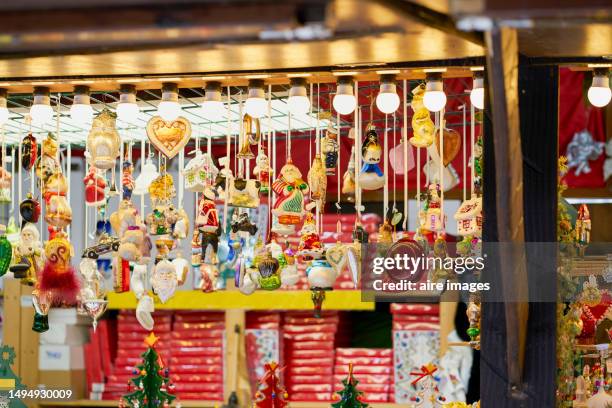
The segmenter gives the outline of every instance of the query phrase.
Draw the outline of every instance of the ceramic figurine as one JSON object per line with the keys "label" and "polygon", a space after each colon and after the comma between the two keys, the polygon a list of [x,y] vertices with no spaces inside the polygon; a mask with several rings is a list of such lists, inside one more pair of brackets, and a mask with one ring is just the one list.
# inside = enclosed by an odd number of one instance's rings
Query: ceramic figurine
{"label": "ceramic figurine", "polygon": [[479,135],[474,146],[474,150],[472,159],[474,162],[474,190],[476,194],[481,195],[482,193],[482,188],[483,162],[483,142],[482,135]]}
{"label": "ceramic figurine", "polygon": [[123,162],[122,177],[121,181],[122,185],[122,191],[123,199],[130,200],[133,192],[135,188],[135,181],[133,175],[134,166],[130,160],[126,160]]}
{"label": "ceramic figurine", "polygon": [[0,203],[4,203],[8,204],[11,203],[11,191],[10,191],[12,183],[12,176],[7,170],[0,166]]}
{"label": "ceramic figurine", "polygon": [[324,161],[326,174],[329,175],[334,175],[336,170],[337,165],[339,145],[338,140],[338,133],[334,126],[330,123],[327,128],[326,135],[321,140],[321,157]]}
{"label": "ceramic figurine", "polygon": [[378,233],[378,237],[377,242],[380,244],[392,244],[393,242],[393,228],[392,226],[386,218],[383,223],[380,227]]}
{"label": "ceramic figurine", "polygon": [[83,258],[79,264],[79,268],[82,278],[83,283],[79,295],[79,302],[86,312],[93,320],[94,330],[98,319],[104,312],[108,303],[105,299],[104,282],[104,276],[99,272],[97,264],[95,260],[88,258]]}
{"label": "ceramic figurine", "polygon": [[425,219],[422,225],[427,230],[435,232],[441,231],[444,229],[445,219],[444,221],[445,216],[441,213],[441,209],[440,186],[436,183],[431,183],[428,188],[428,196],[426,204]]}
{"label": "ceramic figurine", "polygon": [[302,179],[302,175],[299,169],[289,160],[281,169],[279,176],[273,183],[272,188],[277,195],[277,198],[272,213],[278,217],[279,224],[295,227],[294,226],[300,223],[304,213],[304,205],[305,195],[309,190],[308,186]]}
{"label": "ceramic figurine", "polygon": [[425,93],[425,84],[420,84],[412,90],[413,97],[411,103],[411,107],[414,113],[412,120],[412,125],[414,136],[409,139],[409,141],[414,147],[421,148],[428,147],[433,143],[435,126],[430,116],[430,113],[424,105],[423,100]]}
{"label": "ceramic figurine", "polygon": [[65,178],[62,173],[58,172],[50,176],[44,186],[43,195],[46,205],[45,221],[50,225],[59,228],[64,228],[70,224],[72,220],[72,211],[66,198],[68,186]]}
{"label": "ceramic figurine", "polygon": [[149,234],[154,236],[161,235],[165,235],[170,233],[172,225],[168,217],[168,213],[169,207],[164,205],[154,207],[153,212],[147,215],[145,222],[148,227]]}
{"label": "ceramic figurine", "polygon": [[217,286],[217,282],[219,278],[219,272],[217,266],[212,264],[204,263],[200,266],[200,271],[201,275],[200,284],[198,288],[199,289],[205,292],[213,292]]}
{"label": "ceramic figurine", "polygon": [[192,129],[190,121],[183,117],[179,117],[172,121],[167,121],[159,116],[153,116],[147,123],[146,129],[148,138],[155,148],[163,154],[170,160],[179,153],[186,145],[190,139]]}
{"label": "ceramic figurine", "polygon": [[303,226],[300,232],[301,236],[297,254],[306,260],[318,259],[322,257],[324,250],[322,246],[312,213],[307,212]]}
{"label": "ceramic figurine", "polygon": [[482,234],[482,225],[483,221],[482,214],[482,197],[474,197],[463,202],[456,212],[454,217],[457,222],[458,234],[462,236],[475,236],[480,237]]}
{"label": "ceramic figurine", "polygon": [[42,146],[41,155],[38,160],[36,167],[36,174],[42,181],[44,186],[48,177],[61,171],[61,167],[59,161],[59,146],[55,137],[50,132],[40,145]]}
{"label": "ceramic figurine", "polygon": [[240,262],[238,277],[238,282],[237,286],[240,292],[246,295],[251,295],[257,288],[256,280],[252,278],[250,273],[247,272],[244,262]]}
{"label": "ceramic figurine", "polygon": [[326,259],[318,259],[312,261],[306,269],[306,272],[310,288],[315,289],[330,290],[332,289],[338,275]]}
{"label": "ceramic figurine", "polygon": [[139,300],[137,305],[135,314],[136,318],[139,323],[145,330],[149,331],[153,330],[154,324],[154,320],[152,314],[154,311],[154,304],[153,300],[150,296],[145,294]]}
{"label": "ceramic figurine", "polygon": [[87,139],[87,150],[90,155],[92,165],[101,170],[108,170],[114,167],[117,158],[120,152],[120,138],[116,128],[116,114],[112,112],[108,109],[104,107],[103,111],[94,118],[90,132]]}
{"label": "ceramic figurine", "polygon": [[251,150],[251,145],[259,143],[260,137],[260,122],[258,118],[252,118],[249,114],[245,114],[243,117],[242,135],[241,140],[242,138],[240,150],[236,156],[240,159],[252,159],[255,157]]}
{"label": "ceramic figurine", "polygon": [[382,150],[378,137],[374,127],[370,125],[368,128],[366,135],[366,139],[362,146],[362,157],[363,165],[360,171],[359,178],[359,184],[362,189],[367,190],[376,190],[384,186],[385,179],[382,171],[380,168],[379,164],[381,160]]}
{"label": "ceramic figurine", "polygon": [[591,225],[590,213],[588,208],[586,204],[581,204],[578,210],[578,214],[576,219],[575,232],[575,240],[578,245],[584,246],[588,245],[590,241]]}
{"label": "ceramic figurine", "polygon": [[87,175],[83,179],[85,186],[85,202],[87,206],[98,207],[106,203],[106,182],[101,171],[90,165]]}
{"label": "ceramic figurine", "polygon": [[351,150],[351,153],[347,168],[343,176],[342,187],[342,194],[348,195],[347,200],[351,202],[354,201],[355,187],[355,156],[354,145]]}
{"label": "ceramic figurine", "polygon": [[145,232],[141,226],[135,226],[129,226],[124,232],[120,240],[120,244],[118,250],[118,256],[127,261],[139,261],[142,256],[141,248],[145,239]]}
{"label": "ceramic figurine", "polygon": [[159,298],[162,303],[164,303],[171,298],[174,294],[178,284],[175,266],[170,261],[163,259],[155,265],[151,279],[151,283],[153,291]]}
{"label": "ceramic figurine", "polygon": [[176,258],[171,261],[176,271],[177,277],[177,282],[179,286],[184,284],[187,280],[189,269],[189,264],[186,259],[182,257],[182,253],[179,251]]}
{"label": "ceramic figurine", "polygon": [[256,234],[258,227],[253,223],[252,223],[247,212],[235,211],[232,216],[230,227],[232,232],[236,233],[240,231],[247,232],[252,236]]}
{"label": "ceramic figurine", "polygon": [[172,225],[172,237],[176,239],[184,239],[187,237],[189,230],[189,218],[186,212],[183,208],[179,208],[176,212],[175,221]]}
{"label": "ceramic figurine", "polygon": [[256,208],[260,205],[259,194],[259,189],[260,185],[259,181],[252,179],[236,178],[232,178],[229,183],[229,197],[228,204],[233,207],[252,208]]}
{"label": "ceramic figurine", "polygon": [[324,205],[325,201],[327,186],[327,177],[325,169],[320,157],[316,156],[314,158],[307,176],[308,184],[310,188],[311,196],[313,200],[319,200],[321,204],[320,208]]}
{"label": "ceramic figurine", "polygon": [[470,338],[470,343],[474,349],[480,349],[480,336],[481,314],[481,303],[480,296],[476,294],[472,294],[469,300],[466,311],[466,315],[468,319],[469,324],[469,328],[467,329],[467,333]]}
{"label": "ceramic figurine", "polygon": [[272,169],[270,166],[270,161],[268,157],[262,149],[257,156],[256,161],[256,165],[253,170],[253,173],[257,178],[260,183],[259,191],[263,194],[268,194],[270,187],[270,181]]}
{"label": "ceramic figurine", "polygon": [[196,192],[202,192],[208,186],[212,185],[218,174],[218,170],[211,157],[207,153],[203,154],[199,149],[194,158],[190,160],[183,170],[183,174],[185,179],[185,187],[187,191]]}
{"label": "ceramic figurine", "polygon": [[221,233],[221,228],[219,222],[218,214],[214,200],[215,198],[215,191],[211,188],[207,186],[198,204],[198,215],[196,219],[196,225],[201,235],[201,246],[202,262],[209,264],[217,264],[217,256],[219,237]]}
{"label": "ceramic figurine", "polygon": [[71,258],[74,254],[74,250],[63,231],[59,231],[54,233],[52,238],[45,244],[44,251],[46,261],[38,281],[38,289],[40,293],[48,296],[52,305],[61,307],[75,305],[80,287],[79,281],[73,268],[70,263]]}
{"label": "ceramic figurine", "polygon": [[132,292],[133,292],[137,299],[139,299],[147,293],[146,285],[148,273],[147,269],[147,265],[143,263],[134,263],[130,281],[130,288]]}
{"label": "ceramic figurine", "polygon": [[273,290],[277,289],[281,286],[281,282],[279,270],[279,263],[277,259],[273,258],[269,252],[268,252],[264,258],[258,263],[259,277],[258,281],[259,285],[262,289],[269,290]]}
{"label": "ceramic figurine", "polygon": [[34,285],[37,280],[37,276],[44,266],[43,248],[40,239],[40,235],[35,225],[31,223],[25,223],[21,231],[19,240],[13,250],[13,255],[16,262],[10,269],[14,274],[14,278],[22,279],[22,283],[29,285]]}
{"label": "ceramic figurine", "polygon": [[37,142],[35,137],[30,133],[22,139],[20,156],[20,160],[22,167],[25,171],[30,171],[33,167],[37,159],[38,155],[38,147]]}
{"label": "ceramic figurine", "polygon": [[49,310],[51,306],[51,303],[46,293],[42,293],[37,289],[32,290],[32,303],[34,310],[34,316],[32,330],[35,332],[41,333],[45,332],[49,330],[48,315]]}
{"label": "ceramic figurine", "polygon": [[224,196],[227,182],[233,178],[233,174],[230,168],[230,162],[228,157],[222,157],[218,160],[221,167],[216,177],[214,185],[218,190],[220,196]]}
{"label": "ceramic figurine", "polygon": [[300,277],[295,259],[295,253],[291,247],[289,246],[283,253],[285,261],[285,264],[282,268],[280,274],[281,281],[284,286],[292,286],[298,283]]}

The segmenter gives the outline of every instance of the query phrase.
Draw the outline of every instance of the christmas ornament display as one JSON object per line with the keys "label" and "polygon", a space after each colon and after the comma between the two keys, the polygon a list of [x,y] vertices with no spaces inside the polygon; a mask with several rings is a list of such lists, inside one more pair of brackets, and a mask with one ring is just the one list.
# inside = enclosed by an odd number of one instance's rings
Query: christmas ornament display
{"label": "christmas ornament display", "polygon": [[288,407],[288,394],[282,386],[280,382],[280,378],[278,374],[279,368],[276,362],[269,362],[264,365],[265,372],[262,378],[258,382],[258,391],[255,393],[254,408],[283,408]]}
{"label": "christmas ornament display", "polygon": [[294,226],[300,223],[304,213],[304,204],[305,196],[308,192],[309,188],[302,178],[302,173],[289,159],[286,164],[281,168],[278,179],[274,181],[272,188],[277,195],[277,198],[272,213],[278,217],[279,224],[289,226],[292,231]]}
{"label": "christmas ornament display", "polygon": [[366,138],[362,146],[362,158],[363,164],[359,174],[359,184],[362,189],[369,190],[376,190],[382,187],[385,181],[384,175],[379,165],[382,154],[382,148],[379,142],[377,133],[373,126],[369,126],[366,134]]}
{"label": "christmas ornament display", "polygon": [[[90,156],[90,161],[93,166],[101,170],[109,170],[115,166],[116,160],[119,155],[120,145],[120,138],[116,128],[116,114],[105,108],[94,119],[87,140],[87,150]],[[46,145],[42,149],[46,154]]]}
{"label": "christmas ornament display", "polygon": [[43,249],[39,232],[34,224],[30,223],[25,223],[22,228],[19,235],[19,240],[13,250],[14,264],[9,268],[13,273],[15,278],[21,279],[23,284],[32,285],[36,283],[38,274],[42,269],[44,265]]}
{"label": "christmas ornament display", "polygon": [[272,169],[270,166],[270,161],[268,157],[262,149],[258,154],[256,158],[256,165],[253,170],[253,173],[257,178],[260,184],[259,192],[263,194],[267,194],[270,189],[270,185],[271,173]]}
{"label": "christmas ornament display", "polygon": [[122,399],[132,408],[157,408],[166,406],[174,401],[175,396],[168,392],[171,385],[168,375],[170,371],[164,365],[155,347],[158,339],[152,331],[145,339],[146,351],[141,355],[142,359],[142,363],[137,365],[133,373],[135,376],[130,381],[135,390],[123,396]]}
{"label": "christmas ornament display", "polygon": [[367,403],[363,402],[363,392],[359,391],[357,388],[359,381],[354,378],[353,371],[353,366],[351,362],[349,365],[349,371],[346,379],[342,380],[343,389],[337,392],[337,394],[334,399],[338,401],[330,405],[334,408],[368,408],[369,406]]}
{"label": "christmas ornament display", "polygon": [[194,158],[190,160],[183,170],[183,175],[185,179],[185,190],[193,192],[202,192],[207,187],[212,185],[217,177],[219,171],[215,165],[212,158],[209,154],[197,150]]}
{"label": "christmas ornament display", "polygon": [[179,117],[172,121],[167,121],[159,116],[153,116],[148,122],[146,128],[148,138],[153,146],[165,156],[170,159],[176,156],[185,146],[188,142],[191,136],[191,123],[183,117]]}
{"label": "christmas ornament display", "polygon": [[85,186],[85,201],[88,206],[98,207],[106,203],[106,182],[101,171],[92,166],[90,166],[88,173],[83,179]]}

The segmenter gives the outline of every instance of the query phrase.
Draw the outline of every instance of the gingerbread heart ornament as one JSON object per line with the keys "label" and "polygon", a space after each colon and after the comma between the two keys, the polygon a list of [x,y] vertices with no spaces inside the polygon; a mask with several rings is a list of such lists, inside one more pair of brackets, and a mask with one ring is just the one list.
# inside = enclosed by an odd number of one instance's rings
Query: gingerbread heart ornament
{"label": "gingerbread heart ornament", "polygon": [[344,268],[347,260],[346,255],[348,248],[348,246],[340,243],[336,243],[331,247],[326,250],[325,255],[326,259],[336,272],[338,274],[340,274]]}
{"label": "gingerbread heart ornament", "polygon": [[[444,166],[448,166],[448,164],[452,162],[459,152],[461,147],[461,138],[459,134],[456,130],[450,129],[444,129],[443,134],[443,162]],[[435,144],[439,154],[440,148],[440,132],[437,130],[435,138]]]}
{"label": "gingerbread heart ornament", "polygon": [[169,159],[177,155],[188,142],[191,135],[191,124],[185,117],[179,117],[175,120],[170,122],[165,121],[159,116],[153,116],[147,124],[147,135],[152,144]]}

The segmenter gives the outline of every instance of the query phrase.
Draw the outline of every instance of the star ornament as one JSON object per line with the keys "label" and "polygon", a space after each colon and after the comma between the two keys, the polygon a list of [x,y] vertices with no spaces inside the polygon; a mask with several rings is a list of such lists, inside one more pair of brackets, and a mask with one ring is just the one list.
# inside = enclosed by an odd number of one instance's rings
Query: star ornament
{"label": "star ornament", "polygon": [[152,331],[145,339],[144,341],[147,346],[149,347],[153,347],[158,340],[159,339]]}

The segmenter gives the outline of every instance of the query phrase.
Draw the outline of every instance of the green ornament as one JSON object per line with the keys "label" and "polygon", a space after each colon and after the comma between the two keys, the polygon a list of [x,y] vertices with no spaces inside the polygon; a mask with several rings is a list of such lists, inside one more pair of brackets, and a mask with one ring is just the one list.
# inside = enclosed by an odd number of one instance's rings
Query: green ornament
{"label": "green ornament", "polygon": [[467,329],[467,333],[470,338],[473,339],[477,337],[480,333],[480,329],[479,329],[476,327],[471,327]]}
{"label": "green ornament", "polygon": [[34,316],[32,330],[36,332],[41,333],[45,332],[49,330],[48,315],[44,315],[37,313],[36,312]]}
{"label": "green ornament", "polygon": [[12,256],[12,247],[5,234],[4,235],[5,228],[4,226],[0,227],[0,231],[2,231],[2,235],[0,237],[0,276],[4,276],[8,270],[11,262]]}

